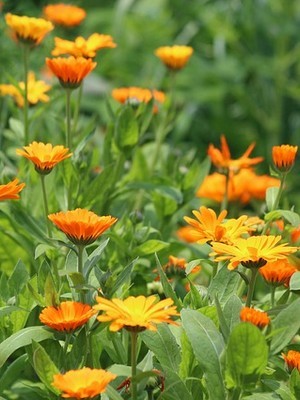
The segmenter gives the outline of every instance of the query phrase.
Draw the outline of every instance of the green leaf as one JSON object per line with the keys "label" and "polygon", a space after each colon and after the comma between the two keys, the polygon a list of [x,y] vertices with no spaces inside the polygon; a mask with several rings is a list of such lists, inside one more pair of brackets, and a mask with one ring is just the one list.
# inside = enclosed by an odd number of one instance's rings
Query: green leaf
{"label": "green leaf", "polygon": [[281,399],[277,394],[273,393],[259,393],[255,394],[252,395],[248,396],[247,396],[242,399],[246,400],[281,400]]}
{"label": "green leaf", "polygon": [[300,225],[300,218],[299,214],[296,213],[292,211],[288,210],[278,210],[281,214],[281,216],[285,219],[292,225],[296,227],[299,227]]}
{"label": "green leaf", "polygon": [[289,283],[289,287],[291,291],[296,291],[300,290],[300,271],[296,272],[292,275],[292,276]]}
{"label": "green leaf", "polygon": [[95,249],[89,256],[84,265],[84,275],[86,278],[88,277],[91,270],[98,261],[100,260],[101,256],[109,241],[109,238],[108,238]]}
{"label": "green leaf", "polygon": [[280,396],[280,399],[285,400],[296,400],[295,396],[293,395],[288,386],[283,383],[273,379],[262,379],[262,383],[267,387]]}
{"label": "green leaf", "polygon": [[28,358],[27,354],[23,354],[23,355],[19,357],[10,364],[5,370],[2,374],[1,378],[0,379],[0,393],[3,393],[4,390],[9,388],[11,384],[15,383],[16,377],[17,376],[22,376],[22,374],[28,362]]}
{"label": "green leaf", "polygon": [[186,190],[194,188],[195,192],[200,186],[209,172],[211,167],[211,161],[210,157],[206,157],[203,162],[199,165],[198,162],[193,164],[189,169],[186,175],[185,176],[183,183],[183,190]]}
{"label": "green leaf", "polygon": [[134,111],[131,106],[125,106],[121,108],[121,111],[118,117],[115,125],[114,136],[117,147],[122,150],[132,147],[137,144],[139,136],[139,130]]}
{"label": "green leaf", "polygon": [[243,305],[240,299],[237,295],[233,294],[226,302],[223,310],[223,314],[227,325],[230,331],[237,325],[240,323],[240,311]]}
{"label": "green leaf", "polygon": [[235,293],[239,285],[240,281],[239,275],[233,272],[234,271],[229,271],[227,267],[223,266],[218,272],[212,280],[208,289],[208,294],[212,300],[217,294],[220,304],[222,305],[226,302],[233,293]]}
{"label": "green leaf", "polygon": [[131,262],[131,263],[126,266],[118,276],[113,286],[110,290],[111,295],[112,295],[121,287],[127,282],[130,282],[131,277],[131,273],[134,266],[137,262],[138,261],[138,257]]}
{"label": "green leaf", "polygon": [[8,284],[12,291],[17,294],[21,292],[23,287],[24,287],[29,279],[29,274],[25,265],[21,260],[19,260],[16,265],[12,274],[8,280]]}
{"label": "green leaf", "polygon": [[132,182],[128,183],[126,187],[129,189],[134,190],[140,190],[142,189],[147,191],[147,192],[151,191],[156,193],[164,197],[174,200],[177,204],[181,204],[183,200],[183,197],[181,191],[177,188],[170,186],[148,182],[142,182],[144,181],[140,182]]}
{"label": "green leaf", "polygon": [[146,255],[153,254],[168,247],[169,243],[159,240],[154,239],[150,239],[134,249],[134,255],[137,256],[142,256]]}
{"label": "green leaf", "polygon": [[270,212],[272,210],[276,200],[279,190],[279,188],[277,187],[268,187],[266,191],[266,202],[267,208]]}
{"label": "green leaf", "polygon": [[103,400],[105,400],[105,397],[108,400],[123,400],[123,397],[110,385],[108,385],[104,394],[101,395],[101,398],[103,398]]}
{"label": "green leaf", "polygon": [[185,383],[180,378],[177,373],[173,371],[173,370],[166,367],[165,370],[166,375],[165,388],[164,390],[158,398],[160,400],[195,400],[189,391]]}

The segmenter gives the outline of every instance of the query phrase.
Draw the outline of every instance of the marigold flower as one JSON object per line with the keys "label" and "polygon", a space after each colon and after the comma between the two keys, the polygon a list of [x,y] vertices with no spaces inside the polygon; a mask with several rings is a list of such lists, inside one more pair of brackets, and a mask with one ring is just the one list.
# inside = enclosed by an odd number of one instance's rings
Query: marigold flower
{"label": "marigold flower", "polygon": [[17,178],[12,181],[6,184],[0,185],[0,201],[2,201],[12,199],[18,199],[20,198],[19,194],[21,190],[25,187],[25,183],[20,183],[19,185],[19,181]]}
{"label": "marigold flower", "polygon": [[76,245],[87,245],[93,243],[104,232],[114,224],[118,219],[110,216],[98,216],[94,213],[85,209],[78,208],[74,210],[47,215],[48,217],[68,238],[72,242]]}
{"label": "marigold flower", "polygon": [[179,70],[183,68],[186,64],[190,58],[193,53],[193,47],[188,46],[173,45],[175,46],[164,46],[160,47],[155,50],[155,55],[169,68],[173,70]]}
{"label": "marigold flower", "polygon": [[97,63],[92,61],[92,59],[88,59],[81,57],[76,58],[72,56],[65,58],[60,57],[52,59],[46,58],[46,64],[58,79],[63,87],[73,89],[79,87],[83,79],[96,67]]}
{"label": "marigold flower", "polygon": [[[186,269],[187,263],[185,259],[186,258],[179,258],[172,255],[170,255],[169,258],[168,263],[163,266],[163,270],[165,271],[167,275],[179,275],[183,277],[187,276],[186,275]],[[191,272],[192,273],[196,273],[200,271],[202,267],[198,266],[195,266]]]}
{"label": "marigold flower", "polygon": [[95,33],[85,39],[81,36],[77,37],[74,41],[65,40],[58,37],[54,38],[55,43],[55,47],[52,53],[53,56],[66,55],[64,54],[70,55],[75,57],[94,58],[98,50],[105,48],[114,48],[117,46],[114,42],[112,37],[109,35]]}
{"label": "marigold flower", "polygon": [[64,398],[81,399],[91,399],[98,395],[102,393],[106,390],[108,384],[118,376],[102,369],[93,369],[86,367],[79,370],[71,370],[63,374],[58,374],[54,375],[52,385],[58,389],[63,392],[61,396]]}
{"label": "marigold flower", "polygon": [[214,251],[210,255],[215,257],[215,261],[219,261],[230,260],[228,267],[229,270],[233,270],[240,264],[247,268],[259,268],[267,264],[265,263],[287,258],[286,256],[297,251],[296,247],[287,246],[287,243],[279,244],[281,237],[280,235],[276,236],[269,235],[269,236],[264,235],[260,236],[252,236],[245,239],[243,238],[236,239],[234,243],[230,245],[224,243],[216,242],[210,243]]}
{"label": "marigold flower", "polygon": [[298,146],[284,145],[280,145],[282,146],[273,146],[272,151],[272,156],[274,164],[277,169],[282,172],[286,172],[290,170],[293,166],[295,162],[296,154],[297,154]]}
{"label": "marigold flower", "polygon": [[241,321],[251,323],[262,329],[266,326],[270,324],[270,319],[267,313],[253,308],[247,307],[243,307],[240,312],[240,317]]}
{"label": "marigold flower", "polygon": [[184,241],[188,243],[194,243],[195,241],[194,233],[194,229],[193,227],[188,225],[189,226],[183,226],[179,228],[176,232],[176,234],[179,239]]}
{"label": "marigold flower", "polygon": [[66,27],[71,27],[79,25],[86,17],[86,11],[82,8],[73,5],[61,3],[56,4],[49,4],[43,8],[43,12],[46,19],[53,22],[54,24],[59,25]]}
{"label": "marigold flower", "polygon": [[298,351],[293,350],[289,350],[287,354],[283,354],[282,352],[282,355],[288,368],[288,370],[291,372],[295,367],[300,373],[300,352]]}
{"label": "marigold flower", "polygon": [[52,23],[41,18],[35,18],[31,17],[14,15],[10,13],[5,15],[6,24],[11,28],[13,33],[20,42],[36,45],[40,43],[48,33],[54,29],[54,27]]}
{"label": "marigold flower", "polygon": [[59,303],[61,304],[58,307],[50,306],[43,309],[39,316],[40,321],[44,324],[53,329],[58,331],[71,332],[82,326],[95,314],[95,310],[89,305],[78,302],[72,301],[67,301]]}
{"label": "marigold flower", "polygon": [[178,324],[170,318],[179,315],[176,310],[176,306],[173,306],[173,299],[167,298],[158,302],[155,296],[148,296],[150,297],[141,296],[135,297],[131,296],[124,300],[116,299],[109,300],[101,297],[97,297],[96,300],[98,304],[94,306],[94,309],[106,312],[96,318],[101,322],[111,322],[110,327],[110,331],[117,331],[124,328],[130,331],[139,332],[146,330],[156,331],[157,329],[156,325],[163,322],[176,325]]}
{"label": "marigold flower", "polygon": [[291,241],[294,243],[298,242],[300,239],[300,227],[298,228],[293,228],[291,232]]}
{"label": "marigold flower", "polygon": [[266,282],[271,285],[276,286],[284,285],[288,286],[291,277],[298,269],[289,263],[288,259],[279,260],[267,263],[267,264],[258,270]]}
{"label": "marigold flower", "polygon": [[[148,103],[153,98],[156,103],[164,103],[166,96],[162,91],[146,89],[138,87],[124,87],[120,88],[117,88],[112,91],[112,97],[117,101],[123,104],[127,103],[137,107],[141,103]],[[157,113],[157,104],[155,104],[153,111]]]}

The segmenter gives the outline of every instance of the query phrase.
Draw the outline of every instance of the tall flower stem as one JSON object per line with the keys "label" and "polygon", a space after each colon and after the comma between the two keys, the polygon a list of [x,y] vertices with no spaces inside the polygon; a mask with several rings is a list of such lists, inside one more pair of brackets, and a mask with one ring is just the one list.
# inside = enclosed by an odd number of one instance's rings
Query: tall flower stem
{"label": "tall flower stem", "polygon": [[29,140],[29,129],[28,108],[28,75],[29,53],[30,49],[28,44],[23,44],[23,54],[24,74],[24,105],[23,109],[24,127],[24,144],[27,145]]}
{"label": "tall flower stem", "polygon": [[137,386],[136,377],[137,367],[136,369],[137,363],[137,344],[138,332],[132,331],[131,332],[131,399],[133,400],[137,400]]}
{"label": "tall flower stem", "polygon": [[[77,249],[78,251],[77,255],[78,259],[78,273],[82,275],[83,277],[83,254],[85,246],[83,245],[77,245]],[[84,303],[85,301],[85,296],[83,292],[80,292],[80,301]]]}
{"label": "tall flower stem", "polygon": [[70,149],[71,150],[72,149],[71,136],[71,94],[72,90],[70,88],[66,88],[66,147]]}
{"label": "tall flower stem", "polygon": [[275,305],[275,293],[276,287],[272,285],[271,285],[270,289],[271,303],[271,304],[272,309]]}
{"label": "tall flower stem", "polygon": [[251,305],[252,300],[255,286],[255,284],[258,272],[258,268],[251,268],[251,272],[250,281],[248,286],[248,290],[246,302],[246,307],[250,307]]}
{"label": "tall flower stem", "polygon": [[45,181],[45,175],[41,174],[39,174],[41,179],[42,192],[43,196],[44,207],[46,222],[48,234],[49,238],[52,238],[52,232],[51,223],[49,219],[48,218],[49,212],[47,195]]}
{"label": "tall flower stem", "polygon": [[66,335],[63,350],[63,363],[65,371],[67,370],[67,366],[66,364],[68,348],[71,340],[72,334],[71,332],[66,333]]}
{"label": "tall flower stem", "polygon": [[83,85],[82,83],[79,87],[78,92],[77,102],[76,103],[74,113],[74,120],[73,124],[72,131],[75,135],[76,132],[79,115],[81,101],[83,89]]}

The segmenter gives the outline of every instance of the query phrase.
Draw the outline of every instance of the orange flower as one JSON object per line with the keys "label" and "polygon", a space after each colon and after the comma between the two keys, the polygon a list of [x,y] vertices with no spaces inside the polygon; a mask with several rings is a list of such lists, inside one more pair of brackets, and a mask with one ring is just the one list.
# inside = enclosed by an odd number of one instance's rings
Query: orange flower
{"label": "orange flower", "polygon": [[178,70],[183,68],[186,64],[190,58],[193,53],[193,47],[188,46],[173,45],[175,46],[166,46],[160,47],[155,50],[155,55],[169,68],[173,70]]}
{"label": "orange flower", "polygon": [[90,305],[72,301],[66,301],[61,303],[58,307],[50,306],[43,309],[39,316],[40,321],[44,324],[53,329],[58,331],[71,332],[84,325],[95,313],[95,311]]}
{"label": "orange flower", "polygon": [[8,26],[12,29],[13,33],[20,42],[36,45],[40,43],[48,33],[54,29],[54,27],[52,23],[41,18],[35,18],[31,17],[14,15],[10,13],[5,15],[5,19]]}
{"label": "orange flower", "polygon": [[268,284],[275,286],[286,285],[288,287],[291,276],[298,270],[294,266],[289,263],[287,259],[279,260],[267,263],[266,265],[259,269],[259,271],[262,276]]}
{"label": "orange flower", "polygon": [[181,226],[176,232],[177,237],[182,240],[188,243],[193,243],[195,242],[194,229],[192,226]]}
{"label": "orange flower", "polygon": [[110,372],[102,369],[93,369],[86,367],[79,370],[71,370],[63,374],[58,374],[54,375],[52,385],[58,389],[63,392],[61,396],[64,398],[81,399],[91,399],[97,396],[105,391],[109,383],[117,377]]}
{"label": "orange flower", "polygon": [[0,201],[2,201],[10,199],[20,199],[19,192],[25,187],[25,183],[20,183],[19,185],[19,181],[17,178],[12,181],[6,184],[0,185]]}
{"label": "orange flower", "polygon": [[287,354],[282,354],[283,357],[288,368],[290,372],[295,368],[300,372],[300,352],[298,351],[293,350],[289,350]]}
{"label": "orange flower", "polygon": [[124,300],[121,300],[116,298],[111,300],[99,297],[95,298],[98,304],[94,306],[94,309],[106,312],[96,318],[101,322],[111,322],[110,327],[110,331],[117,331],[124,328],[130,331],[139,332],[146,330],[156,331],[157,329],[156,325],[163,322],[176,325],[178,324],[170,318],[179,315],[176,310],[176,306],[173,306],[173,301],[170,297],[156,303],[156,296],[150,296],[149,297],[141,296],[135,297],[131,296]]}
{"label": "orange flower", "polygon": [[241,321],[251,323],[262,329],[266,326],[270,324],[270,318],[269,318],[267,313],[253,308],[247,307],[243,307],[240,313],[240,317]]}
{"label": "orange flower", "polygon": [[114,224],[118,219],[110,216],[98,216],[94,213],[85,209],[78,208],[75,210],[57,213],[48,215],[48,217],[75,245],[87,245],[93,243],[104,232]]}
{"label": "orange flower", "polygon": [[72,57],[62,58],[60,57],[52,59],[46,58],[46,64],[58,79],[63,87],[73,89],[79,87],[83,79],[96,67],[97,63],[92,61],[92,59],[88,59],[81,57],[76,58],[71,56]]}
{"label": "orange flower", "polygon": [[53,56],[57,56],[67,54],[76,57],[92,58],[96,56],[96,52],[101,49],[106,48],[115,48],[116,44],[114,43],[113,38],[109,35],[94,33],[86,40],[82,36],[77,37],[74,41],[65,40],[55,36],[55,47],[52,53]]}
{"label": "orange flower", "polygon": [[291,241],[294,243],[298,242],[300,239],[300,227],[298,228],[293,228],[291,232]]}
{"label": "orange flower", "polygon": [[43,11],[45,18],[57,25],[59,25],[67,27],[71,27],[79,25],[85,18],[86,14],[85,10],[79,7],[69,4],[59,3],[57,4],[51,4],[44,7]]}
{"label": "orange flower", "polygon": [[[186,269],[187,263],[185,259],[184,258],[180,258],[170,255],[169,260],[167,264],[163,266],[163,268],[167,275],[171,274],[172,275],[179,275],[183,277],[187,276],[186,275]],[[201,270],[201,266],[195,266],[191,272],[192,273],[196,273],[200,271]]]}
{"label": "orange flower", "polygon": [[295,162],[296,154],[297,154],[298,146],[284,145],[280,145],[282,146],[273,146],[272,151],[272,156],[274,164],[278,170],[282,172],[286,172],[290,170],[293,166]]}
{"label": "orange flower", "polygon": [[56,164],[72,156],[72,153],[68,153],[69,149],[61,145],[56,146],[52,146],[50,143],[46,144],[39,142],[34,141],[28,146],[24,146],[23,149],[17,149],[16,152],[17,154],[26,158],[33,162],[35,166],[36,171],[41,174],[45,175],[50,173]]}
{"label": "orange flower", "polygon": [[[148,103],[153,98],[156,103],[163,103],[166,97],[164,93],[160,91],[147,89],[136,87],[124,87],[120,88],[112,90],[112,97],[117,101],[123,104],[127,103],[137,107],[141,103]],[[153,111],[157,113],[157,104],[155,104]]]}
{"label": "orange flower", "polygon": [[287,246],[287,243],[279,244],[282,236],[269,236],[264,235],[260,236],[252,236],[246,239],[242,238],[236,239],[234,243],[230,245],[217,242],[213,242],[211,245],[214,251],[210,255],[215,257],[215,261],[221,261],[230,260],[228,267],[229,270],[233,270],[240,264],[247,268],[260,268],[268,262],[284,259],[288,255],[297,251],[296,247]]}
{"label": "orange flower", "polygon": [[237,159],[231,159],[231,155],[225,136],[221,134],[221,151],[213,146],[215,145],[210,144],[208,150],[208,154],[211,159],[212,163],[219,169],[223,172],[229,171],[234,174],[238,172],[241,168],[247,168],[258,163],[264,159],[262,157],[258,157],[251,159],[249,157],[255,145],[256,144],[252,143],[241,157]]}

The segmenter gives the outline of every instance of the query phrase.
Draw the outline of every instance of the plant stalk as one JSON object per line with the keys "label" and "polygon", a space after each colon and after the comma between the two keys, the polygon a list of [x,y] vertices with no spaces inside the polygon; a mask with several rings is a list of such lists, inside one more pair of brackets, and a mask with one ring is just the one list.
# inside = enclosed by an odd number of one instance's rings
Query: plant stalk
{"label": "plant stalk", "polygon": [[133,400],[137,400],[137,386],[136,377],[137,367],[136,369],[137,363],[137,341],[138,333],[133,331],[131,333],[131,399]]}

